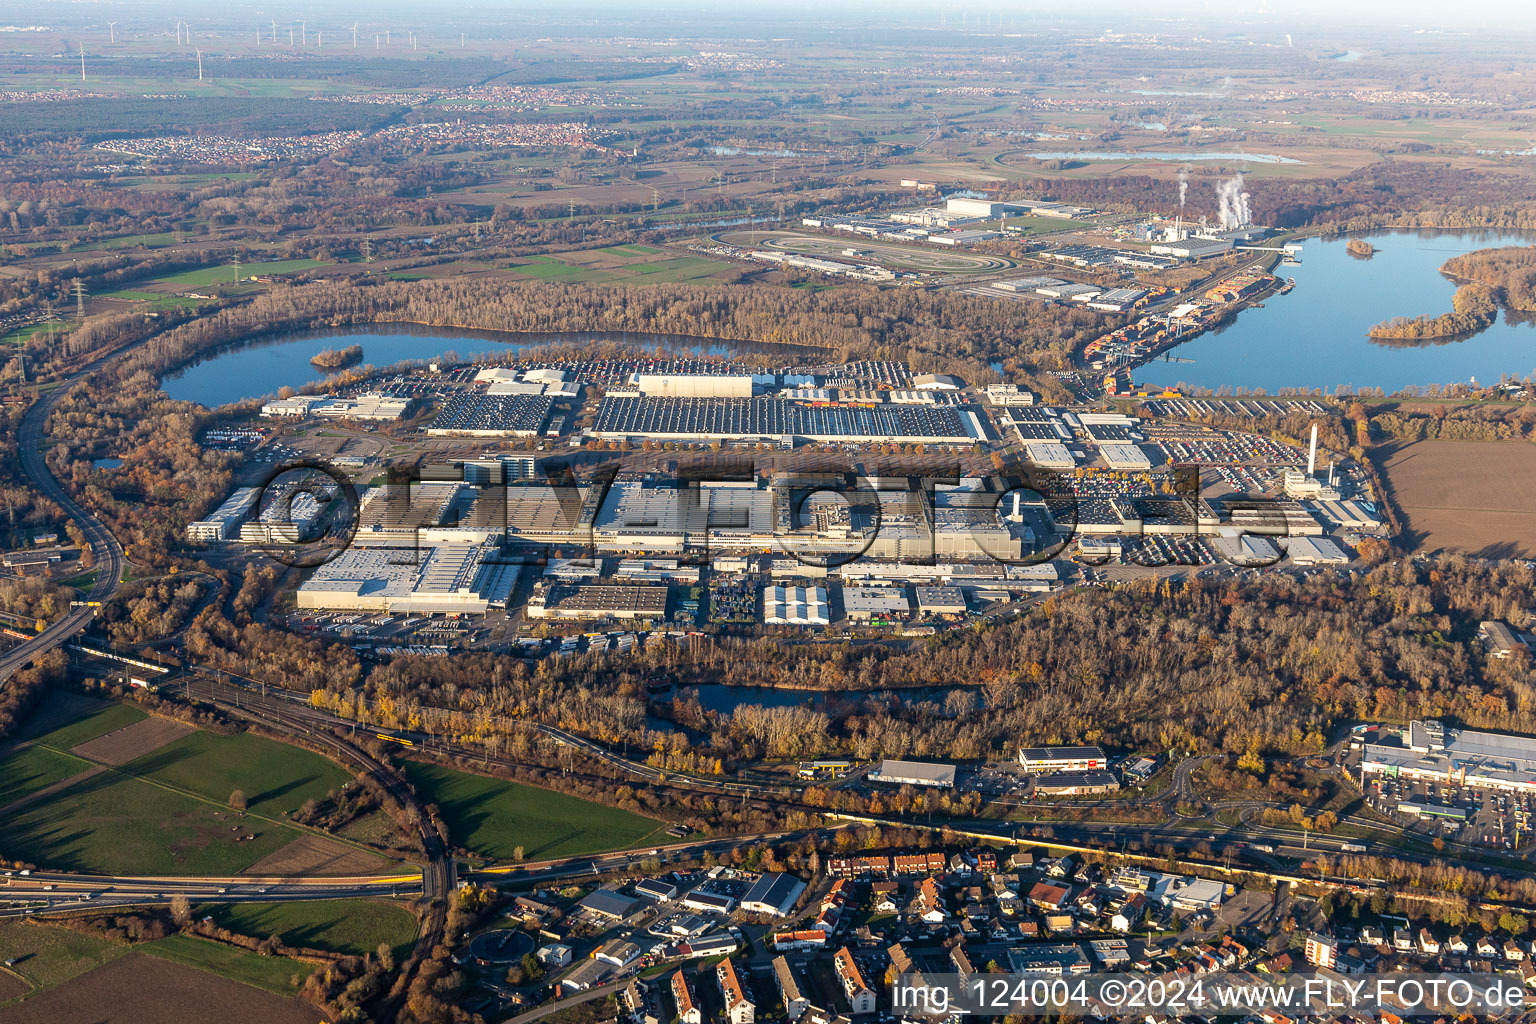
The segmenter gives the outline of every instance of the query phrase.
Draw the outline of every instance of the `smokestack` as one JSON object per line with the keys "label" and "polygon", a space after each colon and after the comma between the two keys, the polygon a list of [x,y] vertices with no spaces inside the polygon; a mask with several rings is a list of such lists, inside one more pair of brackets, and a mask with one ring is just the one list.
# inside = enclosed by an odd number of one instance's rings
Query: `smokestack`
{"label": "smokestack", "polygon": [[1317,448],[1318,427],[1314,422],[1311,429],[1310,446],[1309,450],[1307,474],[1309,478],[1315,476],[1315,464]]}

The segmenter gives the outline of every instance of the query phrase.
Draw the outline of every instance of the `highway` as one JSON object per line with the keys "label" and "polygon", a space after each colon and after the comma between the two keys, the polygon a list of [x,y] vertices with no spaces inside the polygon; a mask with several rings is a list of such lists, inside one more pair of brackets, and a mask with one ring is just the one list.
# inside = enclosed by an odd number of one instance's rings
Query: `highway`
{"label": "highway", "polygon": [[265,878],[245,876],[226,878],[169,878],[85,875],[40,871],[24,875],[7,870],[0,886],[0,918],[84,909],[97,910],[164,905],[179,894],[194,903],[276,902],[358,898],[417,897],[422,893],[422,875],[408,872],[379,877],[335,878]]}
{"label": "highway", "polygon": [[[113,595],[122,576],[124,560],[121,546],[105,525],[80,506],[63,488],[47,467],[43,447],[43,428],[50,414],[72,387],[106,360],[100,360],[90,364],[38,399],[25,413],[18,430],[18,452],[22,470],[37,491],[59,505],[81,530],[91,548],[97,577],[85,601],[102,603]],[[96,613],[92,607],[75,608],[44,631],[0,655],[0,685],[10,679],[16,672],[38,656],[54,649],[87,627]]]}

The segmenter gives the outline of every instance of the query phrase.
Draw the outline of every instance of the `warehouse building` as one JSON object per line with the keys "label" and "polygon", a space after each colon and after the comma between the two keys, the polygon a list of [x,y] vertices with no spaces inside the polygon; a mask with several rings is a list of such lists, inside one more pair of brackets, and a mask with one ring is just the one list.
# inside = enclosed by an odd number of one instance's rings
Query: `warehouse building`
{"label": "warehouse building", "polygon": [[954,788],[957,768],[950,764],[921,762],[887,759],[882,761],[878,769],[868,775],[869,781],[900,785],[909,785],[942,788]]}
{"label": "warehouse building", "polygon": [[718,398],[606,397],[601,402],[589,435],[599,439],[676,440],[710,443],[736,441],[790,443],[797,439],[814,441],[967,444],[976,438],[956,407],[885,404],[878,406],[810,406],[775,398]]}
{"label": "warehouse building", "polygon": [[1216,554],[1230,564],[1251,567],[1262,567],[1272,565],[1281,559],[1281,554],[1272,541],[1262,537],[1242,535],[1232,536],[1221,535],[1210,539],[1210,543]]}
{"label": "warehouse building", "polygon": [[460,393],[446,403],[426,430],[429,435],[462,435],[482,437],[510,436],[527,437],[538,436],[550,417],[554,399],[548,396],[524,394],[500,395]]}
{"label": "warehouse building", "polygon": [[774,585],[763,588],[763,622],[768,625],[825,626],[830,622],[826,588],[815,586],[799,586]]}
{"label": "warehouse building", "polygon": [[189,523],[187,527],[188,539],[195,542],[214,542],[232,539],[238,534],[240,525],[249,517],[260,496],[260,489],[253,487],[243,487],[237,489],[211,513],[202,520]]}
{"label": "warehouse building", "polygon": [[646,906],[644,902],[625,895],[613,889],[599,888],[586,896],[577,903],[578,908],[596,916],[616,921],[624,919]]}
{"label": "warehouse building", "polygon": [[1018,759],[1021,766],[1029,773],[1080,772],[1107,769],[1107,758],[1099,746],[1048,746],[1020,748]]}
{"label": "warehouse building", "polygon": [[1007,204],[984,199],[962,198],[951,198],[946,200],[945,212],[962,217],[980,219],[991,219],[996,217],[1007,208]]}
{"label": "warehouse building", "polygon": [[1131,308],[1148,294],[1144,289],[1132,288],[1112,288],[1085,302],[1089,308],[1109,312],[1121,312]]}
{"label": "warehouse building", "polygon": [[920,586],[914,589],[920,615],[963,615],[966,611],[966,604],[963,591],[954,586],[940,586],[934,587]]}
{"label": "warehouse building", "polygon": [[1061,279],[1045,276],[1036,276],[1023,278],[992,282],[991,287],[1001,290],[1016,293],[1033,292],[1040,288],[1061,286],[1068,283]]}
{"label": "warehouse building", "polygon": [[347,398],[329,398],[321,396],[296,396],[263,404],[261,415],[268,418],[299,417],[311,415],[323,418],[386,421],[400,419],[410,406],[410,399],[376,393],[367,393]]}
{"label": "warehouse building", "polygon": [[634,380],[635,388],[642,396],[694,398],[752,398],[754,380],[750,374],[662,374],[637,373]]}
{"label": "warehouse building", "polygon": [[297,608],[382,612],[483,614],[491,607],[504,607],[514,590],[520,566],[501,561],[501,550],[493,545],[444,545],[422,549],[348,548],[335,559],[317,568],[296,593]]}
{"label": "warehouse building", "polygon": [[1347,564],[1351,560],[1351,556],[1332,540],[1325,537],[1291,537],[1286,542],[1286,553],[1293,563],[1299,566],[1309,566],[1322,564],[1335,565]]}
{"label": "warehouse building", "polygon": [[557,585],[535,591],[525,610],[530,618],[651,620],[665,618],[668,590],[666,586]]}
{"label": "warehouse building", "polygon": [[1108,467],[1115,470],[1135,472],[1149,470],[1152,464],[1150,459],[1137,444],[1107,443],[1099,446],[1100,453]]}
{"label": "warehouse building", "polygon": [[1232,249],[1232,242],[1228,240],[1217,240],[1191,237],[1184,240],[1152,244],[1148,250],[1154,255],[1165,255],[1180,259],[1199,260],[1224,255]]}
{"label": "warehouse building", "polygon": [[1482,622],[1479,627],[1478,636],[1489,656],[1493,658],[1503,660],[1516,654],[1528,651],[1529,647],[1526,641],[1505,623],[1500,621],[1492,620]]}
{"label": "warehouse building", "polygon": [[1451,728],[1436,720],[1411,721],[1404,745],[1366,744],[1363,749],[1361,767],[1362,779],[1371,774],[1429,780],[1444,784],[1532,793],[1536,791],[1536,738]]}
{"label": "warehouse building", "polygon": [[842,597],[845,615],[850,621],[867,622],[874,620],[888,621],[905,619],[910,614],[910,603],[901,589],[887,587],[873,587],[843,586]]}
{"label": "warehouse building", "polygon": [[782,917],[788,916],[806,888],[806,884],[795,876],[784,873],[771,872],[762,874],[741,900],[741,909],[748,912],[766,914]]}
{"label": "warehouse building", "polygon": [[1104,770],[1050,772],[1040,776],[1034,781],[1034,792],[1040,795],[1051,796],[1091,795],[1111,793],[1120,790],[1120,782],[1111,771]]}
{"label": "warehouse building", "polygon": [[1025,444],[1028,461],[1032,464],[1043,468],[1067,470],[1075,467],[1078,461],[1069,448],[1059,443],[1044,441],[1032,441]]}

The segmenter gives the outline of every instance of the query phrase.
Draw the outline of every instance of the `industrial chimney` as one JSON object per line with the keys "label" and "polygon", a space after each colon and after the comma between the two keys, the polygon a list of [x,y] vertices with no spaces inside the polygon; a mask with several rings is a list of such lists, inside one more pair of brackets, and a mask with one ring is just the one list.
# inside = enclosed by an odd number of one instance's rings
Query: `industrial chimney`
{"label": "industrial chimney", "polygon": [[1311,428],[1311,432],[1307,472],[1309,478],[1315,477],[1315,464],[1317,449],[1318,428],[1315,422]]}

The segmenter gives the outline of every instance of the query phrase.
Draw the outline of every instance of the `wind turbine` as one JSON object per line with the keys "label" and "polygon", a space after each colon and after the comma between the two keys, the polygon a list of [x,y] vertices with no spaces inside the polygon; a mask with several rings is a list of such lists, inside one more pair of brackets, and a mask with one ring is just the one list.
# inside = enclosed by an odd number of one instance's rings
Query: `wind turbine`
{"label": "wind turbine", "polygon": [[176,23],[177,41],[178,47],[182,45],[182,23],[179,19]]}
{"label": "wind turbine", "polygon": [[376,32],[375,37],[375,49],[378,50],[380,49],[380,37]]}
{"label": "wind turbine", "polygon": [[357,47],[357,22],[352,27],[352,46],[355,50]]}
{"label": "wind turbine", "polygon": [[81,81],[86,82],[85,61],[85,55],[83,45],[83,41],[80,48],[81,68]]}
{"label": "wind turbine", "polygon": [[323,31],[317,31],[317,49],[323,49]]}
{"label": "wind turbine", "polygon": [[116,21],[110,21],[106,23],[109,25],[110,38],[110,42],[115,43],[115,29]]}
{"label": "wind turbine", "polygon": [[198,80],[203,82],[203,72],[201,56],[201,50],[196,51],[198,67]]}
{"label": "wind turbine", "polygon": [[300,22],[301,26],[301,42],[304,47],[307,47],[307,23],[302,19]]}
{"label": "wind turbine", "polygon": [[290,41],[290,47],[292,48],[294,44],[294,34],[292,28],[289,29]]}
{"label": "wind turbine", "polygon": [[272,40],[275,46],[278,40],[275,24],[275,19],[271,19]]}

